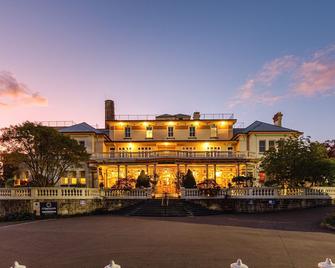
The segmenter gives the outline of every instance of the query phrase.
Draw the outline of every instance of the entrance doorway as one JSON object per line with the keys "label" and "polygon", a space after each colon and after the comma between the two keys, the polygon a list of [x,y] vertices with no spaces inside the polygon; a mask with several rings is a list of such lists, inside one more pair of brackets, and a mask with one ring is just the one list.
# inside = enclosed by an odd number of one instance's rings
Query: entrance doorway
{"label": "entrance doorway", "polygon": [[177,171],[175,166],[158,166],[157,169],[158,178],[157,183],[155,189],[155,197],[162,197],[165,195],[167,195],[171,197],[176,197],[178,196],[176,180],[176,173]]}

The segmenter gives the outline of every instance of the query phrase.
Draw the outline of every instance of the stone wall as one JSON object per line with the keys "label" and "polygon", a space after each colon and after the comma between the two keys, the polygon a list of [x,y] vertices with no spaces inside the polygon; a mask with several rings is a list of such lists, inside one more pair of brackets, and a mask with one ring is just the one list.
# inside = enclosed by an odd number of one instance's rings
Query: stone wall
{"label": "stone wall", "polygon": [[[130,200],[124,199],[120,200],[98,199],[71,200],[67,199],[61,199],[53,201],[57,203],[57,211],[58,215],[64,216],[69,215],[74,215],[87,214],[99,212],[99,213],[115,211],[135,204],[141,201],[137,200]],[[49,202],[52,200],[0,200],[0,219],[12,214],[35,214],[34,209],[34,202]]]}
{"label": "stone wall", "polygon": [[213,210],[226,211],[240,212],[245,213],[257,213],[278,211],[296,209],[310,208],[314,207],[327,206],[334,204],[331,199],[271,199],[273,200],[265,199],[203,199],[201,200],[195,200],[189,201],[196,203]]}

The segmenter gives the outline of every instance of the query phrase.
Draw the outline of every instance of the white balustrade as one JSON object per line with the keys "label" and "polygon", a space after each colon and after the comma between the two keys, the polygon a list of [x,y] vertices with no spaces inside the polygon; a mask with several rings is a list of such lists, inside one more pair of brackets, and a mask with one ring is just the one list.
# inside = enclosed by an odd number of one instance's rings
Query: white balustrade
{"label": "white balustrade", "polygon": [[146,199],[151,198],[151,189],[149,188],[147,189],[135,189],[129,190],[115,189],[105,190],[104,193],[104,197],[108,199]]}

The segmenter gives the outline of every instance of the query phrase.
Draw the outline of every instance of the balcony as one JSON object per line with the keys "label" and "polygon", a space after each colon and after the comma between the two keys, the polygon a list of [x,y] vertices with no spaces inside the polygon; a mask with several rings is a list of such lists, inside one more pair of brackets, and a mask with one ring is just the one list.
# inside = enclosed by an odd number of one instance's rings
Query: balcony
{"label": "balcony", "polygon": [[94,160],[99,161],[122,162],[126,162],[130,161],[134,162],[144,160],[148,161],[153,160],[153,161],[158,160],[245,160],[255,158],[255,154],[248,152],[242,152],[220,151],[189,151],[167,150],[160,151],[133,152],[124,152],[102,153],[98,153],[92,154],[91,159]]}

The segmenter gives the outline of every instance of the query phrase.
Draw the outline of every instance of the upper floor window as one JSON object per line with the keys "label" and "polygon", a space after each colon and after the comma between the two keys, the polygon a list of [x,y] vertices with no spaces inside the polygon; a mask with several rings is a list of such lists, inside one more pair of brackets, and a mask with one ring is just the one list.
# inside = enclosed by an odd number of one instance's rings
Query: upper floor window
{"label": "upper floor window", "polygon": [[174,137],[174,127],[170,126],[168,126],[167,132],[168,130],[167,135],[169,138]]}
{"label": "upper floor window", "polygon": [[153,137],[153,127],[152,126],[148,126],[147,128],[146,126],[146,138],[152,139]]}
{"label": "upper floor window", "polygon": [[189,131],[189,137],[195,137],[196,135],[196,130],[195,126],[190,126]]}
{"label": "upper floor window", "polygon": [[275,141],[274,140],[270,140],[269,143],[269,149],[275,148]]}
{"label": "upper floor window", "polygon": [[259,143],[259,153],[264,153],[266,150],[266,141],[264,140],[260,140]]}
{"label": "upper floor window", "polygon": [[125,138],[130,138],[131,136],[131,129],[128,125],[127,128],[126,126],[124,130]]}
{"label": "upper floor window", "polygon": [[217,128],[215,124],[214,124],[210,126],[210,137],[212,138],[216,138],[217,136]]}

